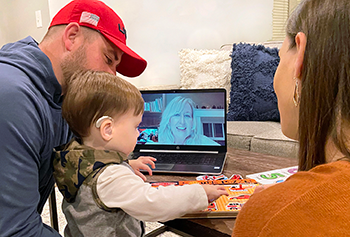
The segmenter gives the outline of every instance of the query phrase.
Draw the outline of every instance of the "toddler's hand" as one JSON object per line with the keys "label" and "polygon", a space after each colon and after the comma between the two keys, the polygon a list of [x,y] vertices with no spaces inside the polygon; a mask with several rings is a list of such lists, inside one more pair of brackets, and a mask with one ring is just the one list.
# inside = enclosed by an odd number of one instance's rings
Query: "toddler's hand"
{"label": "toddler's hand", "polygon": [[225,195],[227,196],[229,195],[227,191],[224,186],[218,185],[202,185],[207,195],[209,203],[214,201],[220,197],[221,195]]}
{"label": "toddler's hand", "polygon": [[150,167],[146,164],[149,164],[154,170],[155,166],[155,163],[156,159],[152,157],[148,156],[142,156],[135,160],[129,160],[129,164],[133,169],[136,175],[137,175],[143,179],[145,181],[147,180],[145,176],[140,172],[140,169],[148,171],[149,175],[152,175],[152,171]]}

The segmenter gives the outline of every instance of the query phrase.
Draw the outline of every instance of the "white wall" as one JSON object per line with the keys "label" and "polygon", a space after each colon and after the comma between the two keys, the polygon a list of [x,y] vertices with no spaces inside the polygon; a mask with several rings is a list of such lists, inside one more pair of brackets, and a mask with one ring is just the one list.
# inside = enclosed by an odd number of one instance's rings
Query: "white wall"
{"label": "white wall", "polygon": [[7,42],[8,42],[7,38],[8,32],[9,31],[7,25],[8,27],[8,19],[6,14],[5,13],[5,9],[9,9],[8,8],[7,6],[8,2],[2,2],[1,0],[0,5],[1,3],[0,12],[0,23],[1,21],[0,28],[0,47]]}
{"label": "white wall", "polygon": [[[0,4],[1,8],[0,13],[0,45],[10,42],[14,42],[30,35],[39,42],[41,41],[46,32],[47,28],[49,24],[49,13],[48,0],[36,0],[32,1],[24,0],[0,0]],[[43,27],[37,28],[36,24],[35,13],[37,10],[41,11]]]}
{"label": "white wall", "polygon": [[[257,42],[271,40],[272,36],[272,18],[273,0],[152,0],[104,0],[104,2],[116,11],[124,21],[128,34],[127,44],[134,50],[148,61],[148,65],[145,71],[141,76],[128,80],[137,86],[143,86],[169,84],[178,84],[180,76],[178,52],[184,48],[211,49],[219,49],[221,45],[231,43],[243,41],[253,41]],[[38,42],[43,37],[49,24],[50,19],[60,8],[70,1],[68,0],[37,0],[33,1],[21,0],[0,0],[1,7],[5,1],[12,6],[7,16],[11,23],[11,27],[5,27],[4,20],[0,25],[1,32],[5,28],[10,32],[0,33],[0,44],[2,39],[12,41],[34,34]],[[35,10],[41,9],[43,16],[43,28],[38,30],[35,26]],[[10,37],[3,37],[6,33]]]}
{"label": "white wall", "polygon": [[128,34],[128,39],[127,43],[138,53],[148,61],[148,67],[142,75],[135,79],[128,80],[138,86],[169,84],[178,84],[180,77],[179,62],[178,51],[184,48],[217,49],[224,44],[242,41],[266,41],[272,39],[272,16],[273,0],[178,0],[174,1],[154,0],[105,0],[122,18],[125,24]]}
{"label": "white wall", "polygon": [[[229,43],[244,41],[255,41],[257,42],[271,40],[272,36],[272,18],[273,0],[178,0],[174,1],[162,0],[104,0],[105,3],[115,10],[123,20],[127,31],[127,44],[135,51],[148,61],[148,65],[144,73],[139,77],[132,79],[125,78],[137,86],[157,85],[168,84],[178,84],[180,79],[178,51],[184,48],[211,49],[219,49],[221,45]],[[63,6],[70,1],[64,0],[49,0],[51,17]]]}

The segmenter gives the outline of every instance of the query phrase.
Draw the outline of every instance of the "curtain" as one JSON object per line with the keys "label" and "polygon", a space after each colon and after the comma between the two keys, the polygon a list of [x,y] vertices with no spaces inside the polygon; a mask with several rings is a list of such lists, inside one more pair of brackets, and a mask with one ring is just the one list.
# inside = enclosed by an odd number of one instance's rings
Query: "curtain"
{"label": "curtain", "polygon": [[277,41],[284,40],[285,36],[285,30],[286,22],[290,14],[295,8],[302,0],[274,0],[273,5],[273,24],[272,22],[273,28],[272,39],[273,41]]}
{"label": "curtain", "polygon": [[[274,0],[273,5],[273,10],[272,14],[273,18],[272,24],[273,28],[272,35],[272,39],[273,41],[277,41],[284,40],[285,36],[285,29],[287,18],[288,20],[290,6],[288,1],[294,1],[292,0]],[[296,1],[298,0],[293,0]]]}

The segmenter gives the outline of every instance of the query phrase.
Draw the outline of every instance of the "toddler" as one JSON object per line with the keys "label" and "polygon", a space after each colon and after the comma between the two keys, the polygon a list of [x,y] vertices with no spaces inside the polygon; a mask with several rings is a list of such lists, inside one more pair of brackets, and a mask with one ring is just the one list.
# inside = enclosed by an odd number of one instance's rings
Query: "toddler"
{"label": "toddler", "polygon": [[155,168],[155,158],[149,157],[141,157],[136,160],[128,160],[127,157],[133,150],[139,135],[138,126],[142,119],[144,108],[144,102],[138,89],[130,83],[116,76],[103,72],[86,71],[76,73],[72,78],[62,105],[62,113],[76,137],[66,145],[56,148],[54,160],[54,175],[59,189],[64,197],[62,208],[67,220],[67,225],[65,229],[65,236],[141,236],[145,233],[143,221],[167,221],[191,212],[203,210],[208,206],[209,201],[213,201],[222,195],[229,195],[223,187],[212,185],[203,185],[173,186],[154,188],[148,183],[144,182],[146,178],[139,170],[146,170],[152,176],[151,167]]}

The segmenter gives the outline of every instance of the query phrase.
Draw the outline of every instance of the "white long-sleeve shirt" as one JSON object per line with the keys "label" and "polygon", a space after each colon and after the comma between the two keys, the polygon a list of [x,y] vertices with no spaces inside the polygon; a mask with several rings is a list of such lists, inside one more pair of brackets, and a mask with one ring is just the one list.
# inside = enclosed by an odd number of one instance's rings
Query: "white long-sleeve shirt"
{"label": "white long-sleeve shirt", "polygon": [[140,220],[147,221],[166,221],[177,218],[187,213],[203,210],[208,206],[208,199],[203,187],[199,184],[195,184],[182,186],[170,186],[154,188],[148,183],[146,183],[129,168],[126,164],[120,165],[109,165],[98,178],[97,183],[97,193],[101,201],[109,208],[120,208],[130,215]]}

